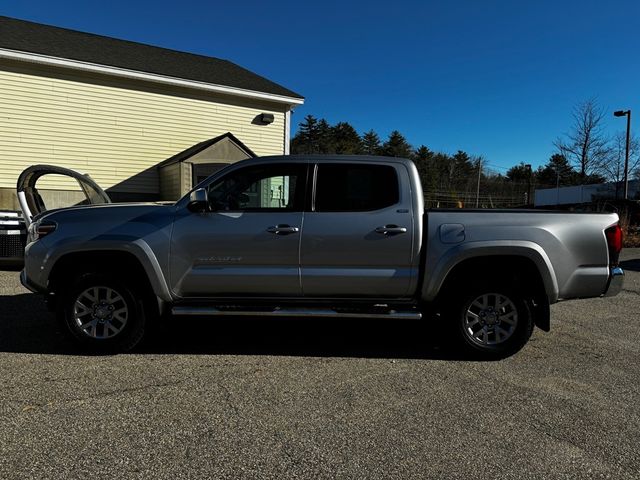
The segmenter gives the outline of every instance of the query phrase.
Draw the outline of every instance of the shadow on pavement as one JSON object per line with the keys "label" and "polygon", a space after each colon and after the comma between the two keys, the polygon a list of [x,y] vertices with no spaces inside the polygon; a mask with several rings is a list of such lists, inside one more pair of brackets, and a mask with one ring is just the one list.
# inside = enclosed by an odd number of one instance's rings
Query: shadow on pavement
{"label": "shadow on pavement", "polygon": [[[413,358],[455,360],[469,360],[441,342],[446,336],[434,323],[417,321],[354,319],[332,319],[233,317],[205,318],[193,317],[171,317],[159,321],[149,333],[143,343],[133,351],[138,354],[212,354],[382,358]],[[13,295],[0,296],[0,352],[73,355],[84,354],[66,336],[52,314],[47,311],[43,299],[38,295],[26,293]]]}
{"label": "shadow on pavement", "polygon": [[7,272],[19,272],[23,267],[23,262],[7,261],[3,259],[0,259],[0,272],[4,271]]}
{"label": "shadow on pavement", "polygon": [[65,353],[73,346],[59,330],[52,314],[47,311],[42,297],[29,293],[20,293],[20,294],[0,296],[0,352],[40,353]]}
{"label": "shadow on pavement", "polygon": [[625,260],[620,262],[620,266],[625,270],[631,271],[640,272],[640,258],[635,259]]}

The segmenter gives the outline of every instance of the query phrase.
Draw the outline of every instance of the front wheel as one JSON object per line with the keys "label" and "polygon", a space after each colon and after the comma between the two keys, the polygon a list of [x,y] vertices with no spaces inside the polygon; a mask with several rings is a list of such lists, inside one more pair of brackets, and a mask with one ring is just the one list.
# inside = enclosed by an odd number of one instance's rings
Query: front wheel
{"label": "front wheel", "polygon": [[534,323],[532,314],[526,300],[518,291],[502,286],[473,287],[462,296],[458,308],[453,311],[457,334],[463,347],[469,352],[484,358],[502,358],[518,352],[527,342],[532,334]]}
{"label": "front wheel", "polygon": [[58,317],[75,340],[84,348],[99,353],[116,353],[130,350],[142,339],[145,329],[145,318],[142,302],[136,300],[139,296],[132,287],[110,276],[94,273],[79,275],[75,280],[72,287],[62,293],[58,310]]}

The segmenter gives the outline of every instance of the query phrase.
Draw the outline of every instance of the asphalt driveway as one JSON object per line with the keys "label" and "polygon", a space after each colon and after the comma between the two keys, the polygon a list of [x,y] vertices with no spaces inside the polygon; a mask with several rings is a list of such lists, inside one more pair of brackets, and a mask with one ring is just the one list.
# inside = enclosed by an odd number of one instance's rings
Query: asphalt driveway
{"label": "asphalt driveway", "polygon": [[277,320],[272,319],[180,320],[164,326],[140,349],[133,354],[99,357],[79,355],[60,333],[38,297],[19,287],[17,272],[0,272],[0,478],[377,478],[591,478],[640,479],[640,248],[622,252],[627,275],[625,290],[617,297],[565,302],[552,306],[552,333],[537,332],[521,353],[499,362],[470,362],[445,348],[431,326],[408,322]]}

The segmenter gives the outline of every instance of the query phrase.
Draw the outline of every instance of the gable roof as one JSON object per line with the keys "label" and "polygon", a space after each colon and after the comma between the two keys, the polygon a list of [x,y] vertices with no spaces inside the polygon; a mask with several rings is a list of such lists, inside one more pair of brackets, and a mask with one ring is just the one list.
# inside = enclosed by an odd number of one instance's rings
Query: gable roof
{"label": "gable roof", "polygon": [[0,48],[113,67],[169,77],[271,94],[299,99],[304,99],[300,95],[259,75],[226,60],[153,46],[119,39],[0,16]]}
{"label": "gable roof", "polygon": [[180,152],[158,164],[156,168],[159,168],[176,163],[185,161],[212,146],[227,139],[234,143],[238,147],[246,153],[248,157],[256,157],[257,155],[248,147],[230,132],[221,135],[194,145]]}

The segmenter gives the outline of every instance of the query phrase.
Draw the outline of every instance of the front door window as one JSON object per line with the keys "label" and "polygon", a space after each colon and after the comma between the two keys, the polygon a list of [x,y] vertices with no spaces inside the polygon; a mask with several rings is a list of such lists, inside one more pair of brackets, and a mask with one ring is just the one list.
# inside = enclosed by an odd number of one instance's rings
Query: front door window
{"label": "front door window", "polygon": [[277,164],[273,165],[263,165],[249,167],[230,173],[212,184],[208,189],[210,207],[212,211],[301,211],[303,203],[303,193],[306,169],[306,165],[286,164]]}

